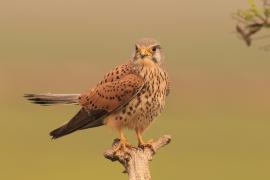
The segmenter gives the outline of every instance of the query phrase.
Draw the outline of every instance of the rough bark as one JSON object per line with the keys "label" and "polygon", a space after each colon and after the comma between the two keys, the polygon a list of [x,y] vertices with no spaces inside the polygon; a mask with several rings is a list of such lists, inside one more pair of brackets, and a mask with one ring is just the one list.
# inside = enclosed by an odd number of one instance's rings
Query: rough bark
{"label": "rough bark", "polygon": [[125,152],[121,151],[114,153],[114,149],[117,145],[119,143],[119,139],[115,139],[112,145],[112,148],[108,149],[104,154],[105,158],[106,158],[112,161],[117,161],[121,163],[124,167],[125,168],[124,173],[128,173],[129,180],[150,180],[151,178],[149,167],[149,160],[150,162],[157,151],[157,150],[166,145],[170,143],[171,139],[171,135],[163,135],[163,136],[156,140],[151,143],[153,148],[147,147],[133,147],[129,149]]}

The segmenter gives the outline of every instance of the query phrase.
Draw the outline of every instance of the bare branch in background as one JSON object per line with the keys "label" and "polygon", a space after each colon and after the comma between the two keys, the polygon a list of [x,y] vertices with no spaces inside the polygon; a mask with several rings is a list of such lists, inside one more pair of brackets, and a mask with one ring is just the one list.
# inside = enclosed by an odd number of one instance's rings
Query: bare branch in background
{"label": "bare branch in background", "polygon": [[[245,42],[247,46],[251,46],[253,40],[253,36],[258,33],[263,29],[270,29],[270,0],[263,0],[260,8],[256,6],[255,0],[248,0],[249,4],[249,9],[245,10],[238,10],[233,16],[233,20],[234,18],[237,22],[236,29],[237,32]],[[263,50],[265,50],[269,49],[268,45],[266,46],[267,48]]]}

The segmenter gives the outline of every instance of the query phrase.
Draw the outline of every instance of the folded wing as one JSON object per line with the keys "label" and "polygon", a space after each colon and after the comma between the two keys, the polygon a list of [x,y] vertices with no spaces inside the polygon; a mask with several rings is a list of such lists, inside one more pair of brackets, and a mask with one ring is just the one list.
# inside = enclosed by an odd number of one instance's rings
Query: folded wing
{"label": "folded wing", "polygon": [[77,130],[82,129],[90,128],[100,126],[104,124],[103,119],[115,111],[119,110],[122,107],[128,103],[139,93],[142,88],[144,84],[144,80],[139,76],[127,70],[125,74],[116,73],[115,71],[102,81],[94,88],[89,91],[82,93],[79,97],[79,103],[82,107],[82,109],[67,123],[61,127],[51,132],[50,134],[53,138],[57,138],[73,132]]}

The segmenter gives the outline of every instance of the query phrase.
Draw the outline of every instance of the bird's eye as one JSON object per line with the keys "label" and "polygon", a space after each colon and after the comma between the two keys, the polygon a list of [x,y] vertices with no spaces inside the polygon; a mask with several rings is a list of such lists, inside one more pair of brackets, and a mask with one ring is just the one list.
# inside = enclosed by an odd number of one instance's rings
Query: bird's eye
{"label": "bird's eye", "polygon": [[158,49],[161,49],[161,46],[160,45],[156,45],[152,47],[152,51],[154,52]]}
{"label": "bird's eye", "polygon": [[135,50],[138,51],[138,49],[139,49],[137,45],[135,45]]}

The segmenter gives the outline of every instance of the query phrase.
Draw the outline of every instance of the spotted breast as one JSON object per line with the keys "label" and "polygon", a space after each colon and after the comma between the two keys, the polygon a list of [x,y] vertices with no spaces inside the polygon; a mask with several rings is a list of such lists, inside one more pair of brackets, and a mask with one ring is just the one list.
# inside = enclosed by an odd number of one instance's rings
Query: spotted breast
{"label": "spotted breast", "polygon": [[115,128],[122,128],[126,127],[130,129],[134,129],[138,131],[142,132],[148,127],[155,117],[159,115],[163,109],[165,104],[165,100],[168,90],[168,77],[166,71],[161,68],[163,67],[157,66],[140,66],[138,67],[134,67],[136,73],[142,78],[143,78],[144,84],[142,88],[138,93],[135,98],[128,103],[120,110],[115,112],[106,119],[106,124]]}

